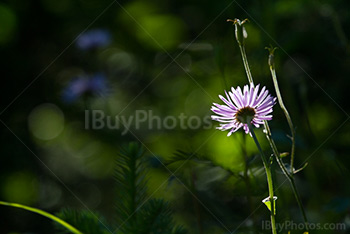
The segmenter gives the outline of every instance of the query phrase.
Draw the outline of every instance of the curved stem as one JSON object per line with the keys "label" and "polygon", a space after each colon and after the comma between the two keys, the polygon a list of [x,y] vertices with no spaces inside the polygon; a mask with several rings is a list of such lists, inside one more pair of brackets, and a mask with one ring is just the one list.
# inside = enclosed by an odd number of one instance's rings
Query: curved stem
{"label": "curved stem", "polygon": [[270,165],[268,164],[268,160],[267,160],[255,134],[251,124],[249,123],[248,122],[248,126],[255,143],[261,155],[267,178],[269,195],[269,198],[271,206],[270,215],[271,213],[271,218],[272,232],[273,234],[277,234],[276,228],[275,217],[275,207],[274,196],[273,183],[271,169]]}
{"label": "curved stem", "polygon": [[[293,193],[297,201],[298,205],[303,217],[306,229],[307,231],[308,229],[308,222],[305,210],[301,201],[300,196],[296,187],[294,179],[294,174],[291,174],[285,166],[282,160],[279,156],[279,153],[275,143],[271,137],[271,135],[267,133],[266,132],[266,136],[272,149],[274,155],[282,171],[287,178],[290,183]],[[266,121],[265,120],[264,126],[265,124],[265,130],[268,125]]]}
{"label": "curved stem", "polygon": [[[295,129],[288,111],[284,104],[281,93],[279,87],[276,73],[274,63],[274,52],[276,48],[269,48],[270,53],[268,62],[275,89],[277,96],[278,101],[280,106],[284,113],[288,123],[291,133],[292,145],[291,150],[290,171],[288,171],[279,155],[277,148],[274,142],[271,138],[271,134],[267,134],[267,137],[270,143],[272,149],[277,161],[283,172],[286,176],[290,183],[295,197],[297,201],[298,205],[303,217],[306,229],[308,231],[308,222],[304,208],[294,181],[294,168],[295,146]],[[265,122],[265,127],[269,128],[266,120]]]}
{"label": "curved stem", "polygon": [[290,179],[292,176],[288,170],[285,166],[282,160],[279,156],[280,155],[276,145],[272,138],[271,137],[271,133],[267,121],[264,121],[264,125],[266,132],[266,138],[268,139],[270,146],[277,161],[282,171],[287,178]]}
{"label": "curved stem", "polygon": [[72,233],[77,234],[82,234],[82,232],[81,232],[71,225],[63,220],[49,213],[39,209],[31,207],[16,203],[10,203],[2,201],[0,201],[0,205],[8,206],[22,209],[27,210],[31,212],[36,213],[50,219],[66,228],[67,229]]}
{"label": "curved stem", "polygon": [[291,133],[292,137],[291,135],[292,142],[291,153],[290,168],[291,174],[294,174],[294,165],[295,145],[295,131],[291,118],[287,109],[285,106],[280,92],[276,74],[276,72],[273,65],[271,63],[270,68],[270,70],[274,85],[277,96],[278,101],[280,106],[284,113],[288,123]]}
{"label": "curved stem", "polygon": [[[283,162],[278,151],[277,147],[275,143],[271,137],[271,132],[267,121],[264,121],[264,127],[266,132],[265,133],[271,147],[274,155],[282,171],[289,181],[293,192],[298,204],[300,210],[303,216],[304,222],[306,225],[306,230],[308,230],[308,221],[306,215],[305,210],[303,206],[297,189],[294,182],[294,168],[293,170],[294,162],[295,140],[295,131],[291,119],[287,110],[284,105],[279,89],[275,92],[279,95],[282,105],[287,112],[286,118],[291,129],[292,137],[291,161],[291,171],[288,171]],[[254,82],[251,74],[245,49],[244,45],[237,41],[239,46],[243,62],[244,67],[247,75],[248,80],[254,87]],[[278,88],[277,78],[273,64],[271,64],[273,69],[277,86]],[[269,60],[269,66],[270,64],[270,58]],[[289,121],[288,119],[287,115],[289,117]]]}

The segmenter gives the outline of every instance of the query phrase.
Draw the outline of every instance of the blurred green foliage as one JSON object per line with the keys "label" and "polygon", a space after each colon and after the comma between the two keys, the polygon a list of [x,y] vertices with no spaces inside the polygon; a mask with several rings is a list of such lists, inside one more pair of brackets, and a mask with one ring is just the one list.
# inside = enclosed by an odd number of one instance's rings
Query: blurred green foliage
{"label": "blurred green foliage", "polygon": [[[231,24],[226,22],[227,18],[250,18],[246,26],[248,33],[246,44],[248,57],[255,82],[265,85],[272,91],[273,87],[267,64],[268,53],[264,48],[270,44],[280,47],[275,56],[276,68],[283,97],[295,125],[297,136],[296,166],[300,167],[308,160],[308,167],[296,175],[297,184],[311,222],[349,224],[349,153],[350,127],[347,121],[349,110],[348,94],[350,67],[350,27],[349,2],[344,0],[300,1],[162,1],[158,0],[136,1],[76,1],[17,1],[3,0],[0,5],[0,52],[1,76],[4,82],[1,98],[1,114],[0,200],[37,206],[53,213],[65,208],[88,208],[102,214],[109,221],[113,219],[117,191],[113,189],[113,174],[116,167],[120,145],[132,141],[142,141],[148,162],[147,196],[168,201],[174,208],[174,221],[188,229],[190,233],[223,233],[237,229],[237,233],[261,233],[261,220],[268,220],[268,212],[261,202],[267,195],[263,169],[252,139],[239,132],[228,138],[213,127],[193,129],[177,127],[173,129],[150,127],[148,120],[136,127],[135,122],[125,135],[123,126],[118,129],[86,129],[86,110],[103,110],[106,115],[114,116],[135,117],[137,110],[152,111],[153,116],[161,117],[187,115],[186,124],[193,115],[202,120],[209,115],[212,102],[220,102],[217,95],[232,86],[245,85],[247,81]],[[53,228],[49,222],[33,215],[0,207],[0,233],[18,232],[51,233]],[[276,166],[277,219],[280,223],[286,220],[302,221],[288,184]],[[84,87],[83,95],[69,103],[63,99],[64,91],[76,77],[89,77],[99,72],[105,75],[108,89],[101,94],[91,87]],[[91,29],[103,29],[111,33],[111,45],[85,50],[76,47],[80,34]],[[274,138],[281,152],[289,150],[288,126],[280,109],[276,105],[271,126]],[[162,164],[171,159],[178,150],[190,155],[203,155],[211,164],[201,161],[172,164],[167,171]],[[271,153],[259,129],[258,136],[267,154]]]}
{"label": "blurred green foliage", "polygon": [[13,37],[16,29],[16,16],[12,10],[8,7],[5,5],[1,4],[0,7],[0,44],[5,44],[9,42]]}

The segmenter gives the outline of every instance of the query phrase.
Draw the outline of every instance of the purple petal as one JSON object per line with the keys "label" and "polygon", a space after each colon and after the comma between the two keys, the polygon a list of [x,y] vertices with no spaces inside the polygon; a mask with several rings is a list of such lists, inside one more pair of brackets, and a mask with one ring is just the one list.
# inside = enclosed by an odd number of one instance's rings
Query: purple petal
{"label": "purple petal", "polygon": [[268,115],[266,116],[259,116],[258,119],[261,120],[271,120],[272,119],[272,115]]}
{"label": "purple petal", "polygon": [[249,106],[253,106],[254,103],[256,99],[258,91],[259,91],[260,84],[258,84],[255,88],[253,94],[252,93],[252,98],[250,100]]}
{"label": "purple petal", "polygon": [[259,105],[262,101],[268,94],[268,90],[265,91],[265,87],[263,87],[259,96],[256,100],[254,104],[254,106],[259,106]]}
{"label": "purple petal", "polygon": [[244,97],[241,89],[241,88],[238,86],[236,89],[237,94],[241,101],[242,99],[242,102]]}
{"label": "purple petal", "polygon": [[[244,99],[243,100],[244,106],[245,108],[248,104],[248,98],[249,94],[248,96],[248,90],[245,90],[244,93]],[[247,87],[246,85],[245,87]]]}
{"label": "purple petal", "polygon": [[[238,108],[239,108],[243,107],[243,103],[241,99],[237,94],[237,92],[229,92],[229,94],[231,98],[234,102]],[[233,87],[232,90],[234,90]]]}
{"label": "purple petal", "polygon": [[233,109],[237,109],[232,103],[229,98],[227,101],[222,95],[219,95],[219,97],[225,104]]}

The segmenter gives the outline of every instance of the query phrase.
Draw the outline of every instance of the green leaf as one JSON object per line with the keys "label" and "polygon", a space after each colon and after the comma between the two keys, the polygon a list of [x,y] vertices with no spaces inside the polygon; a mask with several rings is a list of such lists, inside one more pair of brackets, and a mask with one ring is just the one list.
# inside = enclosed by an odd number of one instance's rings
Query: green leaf
{"label": "green leaf", "polygon": [[72,226],[68,223],[57,217],[49,213],[39,209],[27,206],[21,204],[4,202],[5,201],[0,201],[0,205],[8,206],[22,209],[30,211],[38,214],[48,218],[61,225],[71,232],[71,233],[78,234],[84,234]]}
{"label": "green leaf", "polygon": [[279,156],[282,158],[283,158],[289,155],[289,152],[283,152],[282,154],[281,152]]}
{"label": "green leaf", "polygon": [[[271,213],[271,206],[270,197],[268,197],[262,200],[262,201],[266,206],[269,210]],[[275,201],[277,200],[277,196],[274,196],[273,198],[274,202],[273,200],[274,204],[274,213],[276,216],[276,203]]]}

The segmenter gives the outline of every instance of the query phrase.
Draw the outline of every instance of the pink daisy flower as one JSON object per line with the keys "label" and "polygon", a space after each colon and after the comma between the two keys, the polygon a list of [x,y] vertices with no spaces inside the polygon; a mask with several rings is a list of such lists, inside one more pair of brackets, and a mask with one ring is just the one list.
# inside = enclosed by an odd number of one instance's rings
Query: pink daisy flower
{"label": "pink daisy flower", "polygon": [[272,120],[272,115],[273,107],[276,103],[276,98],[270,95],[264,86],[259,93],[259,89],[260,85],[255,86],[251,85],[244,85],[243,92],[239,86],[235,90],[232,86],[231,92],[225,92],[226,98],[221,95],[218,97],[226,104],[222,105],[214,103],[211,109],[216,115],[212,115],[211,118],[221,123],[217,129],[224,131],[229,130],[227,136],[230,136],[234,132],[241,128],[243,128],[246,134],[251,134],[249,130],[248,123],[250,123],[258,128],[262,124],[264,120]]}

